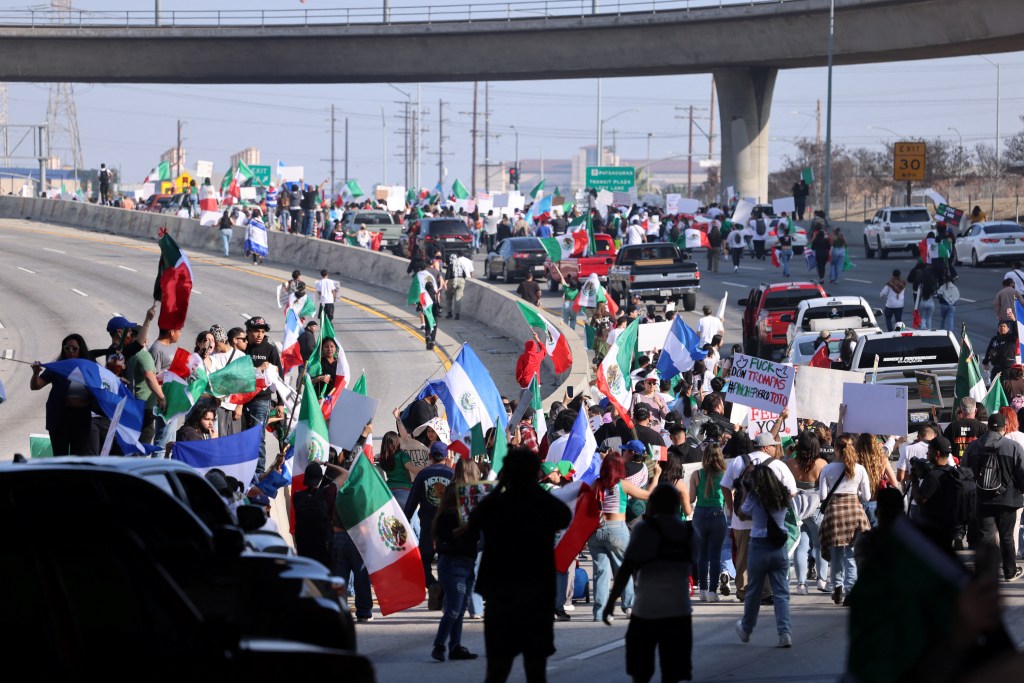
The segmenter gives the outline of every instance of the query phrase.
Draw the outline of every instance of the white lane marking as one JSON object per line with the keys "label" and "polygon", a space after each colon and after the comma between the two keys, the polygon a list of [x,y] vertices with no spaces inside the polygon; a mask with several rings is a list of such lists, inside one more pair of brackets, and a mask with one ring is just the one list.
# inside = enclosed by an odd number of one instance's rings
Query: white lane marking
{"label": "white lane marking", "polygon": [[747,288],[749,286],[743,284],[727,281],[722,281],[722,284],[730,286]]}
{"label": "white lane marking", "polygon": [[66,254],[66,252],[64,251],[59,250],[50,248],[45,248],[44,246],[43,250],[45,251],[62,254]]}
{"label": "white lane marking", "polygon": [[624,646],[625,642],[624,639],[621,639],[580,653],[569,658],[571,660],[575,660],[579,661],[584,660],[606,653]]}
{"label": "white lane marking", "polygon": [[242,318],[248,320],[251,316],[248,314],[243,312],[243,313],[240,314]]}
{"label": "white lane marking", "polygon": [[8,349],[4,351],[4,353],[3,357],[9,360],[14,358],[14,350],[12,349]]}
{"label": "white lane marking", "polygon": [[31,274],[35,274],[35,271],[30,270],[19,266],[18,269],[24,272]]}
{"label": "white lane marking", "polygon": [[740,266],[741,269],[748,270],[764,271],[765,269],[766,268],[762,267]]}
{"label": "white lane marking", "polygon": [[847,277],[845,280],[866,284],[872,284],[871,281]]}
{"label": "white lane marking", "polygon": [[132,272],[138,272],[136,269],[128,267],[122,265],[118,265],[118,268],[126,270]]}
{"label": "white lane marking", "polygon": [[0,329],[4,329],[4,326],[1,321],[0,324]]}
{"label": "white lane marking", "polygon": [[961,296],[960,301],[962,301],[970,303],[976,303],[977,301],[975,300],[963,297],[962,298]]}
{"label": "white lane marking", "polygon": [[191,290],[193,294],[200,294],[201,296],[202,292],[197,290],[196,290],[192,289],[194,290]]}
{"label": "white lane marking", "polygon": [[78,294],[83,297],[88,297],[89,295],[77,289],[72,288],[71,291],[76,292],[74,293]]}
{"label": "white lane marking", "polygon": [[114,317],[121,317],[121,315],[120,313],[115,311],[110,314]]}

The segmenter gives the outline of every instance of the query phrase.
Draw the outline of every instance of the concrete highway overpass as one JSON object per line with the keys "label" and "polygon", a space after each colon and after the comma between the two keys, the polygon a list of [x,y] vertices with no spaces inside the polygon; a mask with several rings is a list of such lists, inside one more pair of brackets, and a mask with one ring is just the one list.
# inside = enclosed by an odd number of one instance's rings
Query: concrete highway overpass
{"label": "concrete highway overpass", "polygon": [[[688,9],[688,2],[625,4],[633,12],[591,11],[591,3],[531,2],[541,17],[520,18],[519,3],[461,6],[468,19],[439,21],[427,19],[358,24],[336,13],[333,24],[271,25],[254,13],[174,13],[171,25],[156,26],[152,13],[72,13],[64,25],[44,23],[42,15],[0,11],[0,81],[130,82],[153,83],[353,83],[557,79],[703,73],[714,73],[720,102],[723,185],[733,185],[739,194],[767,199],[768,131],[772,95],[778,69],[823,66],[827,60],[829,0],[792,0]],[[1017,0],[836,0],[834,63],[840,65],[1015,51],[1024,46],[1024,12]],[[588,14],[566,15],[571,6]],[[507,6],[507,17],[492,16]],[[437,6],[431,17],[450,7]]]}

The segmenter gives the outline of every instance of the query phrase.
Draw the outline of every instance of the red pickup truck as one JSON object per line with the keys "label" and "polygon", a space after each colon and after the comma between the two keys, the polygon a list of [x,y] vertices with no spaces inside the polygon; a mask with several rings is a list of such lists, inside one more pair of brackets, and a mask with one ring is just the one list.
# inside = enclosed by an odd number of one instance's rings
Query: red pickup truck
{"label": "red pickup truck", "polygon": [[587,279],[591,273],[596,273],[602,283],[606,282],[609,270],[612,266],[615,260],[617,252],[612,236],[602,233],[594,233],[597,246],[597,254],[593,256],[585,256],[580,252],[574,252],[571,258],[561,260],[558,264],[558,271],[555,267],[556,264],[549,259],[545,261],[545,269],[548,279],[550,292],[558,292],[561,285],[561,276],[575,275],[581,281]]}
{"label": "red pickup truck", "polygon": [[763,283],[752,289],[747,297],[739,300],[736,304],[744,308],[742,323],[742,333],[744,353],[771,360],[785,349],[788,343],[787,334],[789,322],[784,322],[780,319],[787,314],[792,318],[802,300],[825,297],[826,293],[820,285],[812,282],[801,282],[797,281],[774,284]]}

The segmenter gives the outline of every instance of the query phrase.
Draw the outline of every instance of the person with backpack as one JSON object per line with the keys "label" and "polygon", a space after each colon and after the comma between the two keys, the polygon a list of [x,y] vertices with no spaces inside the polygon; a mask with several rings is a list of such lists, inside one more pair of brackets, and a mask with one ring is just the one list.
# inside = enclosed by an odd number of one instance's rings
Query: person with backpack
{"label": "person with backpack", "polygon": [[99,193],[99,205],[108,205],[110,200],[110,186],[112,175],[105,165],[105,163],[101,163],[100,169],[98,173]]}
{"label": "person with backpack", "polygon": [[634,682],[647,683],[655,673],[655,649],[657,649],[663,683],[692,679],[692,608],[688,583],[679,579],[691,574],[695,550],[693,526],[682,521],[680,492],[673,485],[661,484],[651,493],[648,512],[637,526],[630,540],[602,616],[605,623],[610,625],[615,601],[627,588],[635,575],[636,594],[633,611],[626,633],[626,671]]}
{"label": "person with backpack", "polygon": [[857,534],[872,528],[863,507],[871,498],[871,490],[867,470],[857,460],[857,455],[854,445],[854,435],[842,433],[835,443],[836,460],[823,468],[819,478],[819,489],[821,517],[820,540],[822,555],[830,564],[830,582],[833,586],[833,603],[844,604],[844,593],[848,594],[856,581],[857,571],[853,550],[854,540]]}
{"label": "person with backpack", "polygon": [[340,469],[332,465],[326,466],[338,471],[335,479],[325,479],[323,467],[315,462],[310,462],[304,472],[304,489],[293,494],[293,507],[295,518],[295,536],[296,554],[316,560],[327,567],[333,567],[334,543],[334,531],[332,525],[334,502],[337,496],[339,479],[343,479],[345,475]]}
{"label": "person with backpack", "polygon": [[1020,578],[1024,572],[1016,563],[1015,539],[1013,534],[1018,510],[1024,507],[1024,451],[1019,444],[1005,437],[1006,417],[1000,413],[995,413],[988,418],[989,431],[970,445],[960,466],[973,472],[977,488],[978,504],[975,522],[969,526],[969,541],[972,548],[977,547],[979,543],[996,543],[997,537],[1002,558],[1003,576],[1006,581],[1012,581]]}
{"label": "person with backpack", "polygon": [[959,526],[970,516],[976,502],[976,486],[969,470],[957,468],[950,461],[953,447],[949,440],[941,435],[928,441],[927,464],[921,464],[919,459],[911,463],[913,476],[919,483],[914,494],[919,512],[916,521],[926,535],[941,548],[946,551],[951,550]]}
{"label": "person with backpack", "polygon": [[748,584],[748,553],[753,525],[752,516],[742,510],[742,504],[749,491],[749,477],[755,466],[780,455],[780,443],[777,435],[784,420],[777,420],[771,433],[763,432],[755,438],[753,444],[757,450],[739,455],[730,462],[720,482],[727,514],[731,521],[730,526],[731,551],[736,574],[735,579],[737,600],[745,602]]}
{"label": "person with backpack", "polygon": [[785,519],[792,498],[797,495],[796,482],[790,470],[777,456],[781,445],[776,436],[762,432],[754,442],[761,448],[771,450],[767,457],[743,475],[746,494],[740,506],[733,511],[747,514],[751,519],[747,567],[749,583],[746,587],[743,616],[736,624],[736,632],[741,642],[747,643],[756,625],[761,602],[760,596],[766,580],[770,583],[774,608],[779,648],[792,648],[790,612],[789,572],[790,564],[786,546],[788,535],[786,530]]}
{"label": "person with backpack", "polygon": [[749,226],[751,230],[752,236],[751,240],[755,259],[761,261],[765,261],[765,249],[768,232],[767,223],[762,215],[759,213],[751,219]]}

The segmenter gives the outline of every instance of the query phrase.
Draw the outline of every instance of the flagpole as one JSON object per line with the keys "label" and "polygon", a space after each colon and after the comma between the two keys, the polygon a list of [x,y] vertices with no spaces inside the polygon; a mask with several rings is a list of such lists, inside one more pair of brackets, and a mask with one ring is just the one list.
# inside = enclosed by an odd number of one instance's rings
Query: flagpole
{"label": "flagpole", "polygon": [[303,366],[299,373],[297,380],[298,387],[294,404],[295,407],[292,412],[288,417],[287,428],[282,438],[282,442],[286,442],[291,433],[296,415],[301,411],[301,406],[302,396],[305,387],[304,380],[306,373],[306,365]]}
{"label": "flagpole", "polygon": [[[418,394],[426,385],[429,380],[437,374],[438,370],[444,369],[444,364],[438,366],[425,380],[423,380],[416,390],[405,399],[398,404],[403,405],[410,399]],[[460,345],[458,353],[457,351],[455,355],[456,357],[465,345],[465,341]]]}

